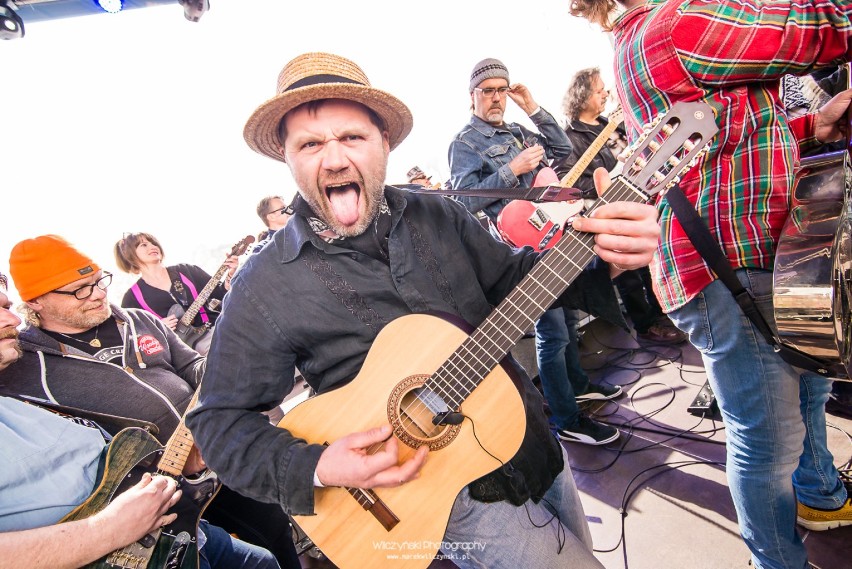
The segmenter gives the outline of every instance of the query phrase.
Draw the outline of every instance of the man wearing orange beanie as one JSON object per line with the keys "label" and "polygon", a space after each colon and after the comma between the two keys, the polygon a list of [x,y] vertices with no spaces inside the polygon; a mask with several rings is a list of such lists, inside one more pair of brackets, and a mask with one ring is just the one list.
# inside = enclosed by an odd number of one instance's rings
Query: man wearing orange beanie
{"label": "man wearing orange beanie", "polygon": [[[22,241],[13,247],[9,262],[11,277],[26,307],[28,325],[18,335],[24,355],[19,362],[0,375],[0,395],[25,396],[68,407],[151,422],[159,428],[158,439],[165,442],[176,429],[202,377],[206,359],[190,348],[155,315],[140,309],[124,309],[107,301],[107,290],[113,276],[61,236],[44,235]],[[255,542],[270,546],[282,567],[299,567],[294,547],[287,530],[288,520],[278,506],[246,501],[224,487],[205,516],[212,522],[241,533],[252,533]]]}
{"label": "man wearing orange beanie", "polygon": [[[176,480],[166,476],[144,474],[138,483],[122,492],[101,510],[87,518],[58,524],[63,517],[92,493],[104,447],[104,439],[99,429],[0,395],[0,455],[11,460],[0,472],[0,551],[23,567],[72,568],[93,562],[115,550],[127,546],[162,527],[174,522],[177,516],[170,511],[181,498]],[[200,568],[280,569],[269,551],[238,541],[221,528],[202,522],[198,528],[206,537],[200,553]],[[0,272],[0,373],[5,378],[9,372],[5,370],[22,356],[16,328],[22,321],[10,311],[11,303],[6,294],[7,278]],[[33,264],[35,272],[22,279],[29,284],[51,282],[53,271],[41,271]],[[63,240],[50,235],[50,239],[34,240],[30,246],[61,249],[70,246]],[[100,270],[90,260],[81,255],[68,263],[65,269],[85,263],[81,269],[87,274]],[[34,289],[25,288],[27,297],[35,290],[51,285],[40,284]]]}
{"label": "man wearing orange beanie", "polygon": [[205,365],[205,359],[187,346],[156,317],[143,311],[125,310],[108,302],[106,290],[113,276],[59,235],[44,235],[21,241],[12,250],[9,261],[11,277],[26,307],[28,326],[19,334],[24,355],[20,363],[0,378],[0,392],[15,395],[25,395],[80,409],[149,421],[159,427],[161,440],[166,440],[177,426],[202,376]]}

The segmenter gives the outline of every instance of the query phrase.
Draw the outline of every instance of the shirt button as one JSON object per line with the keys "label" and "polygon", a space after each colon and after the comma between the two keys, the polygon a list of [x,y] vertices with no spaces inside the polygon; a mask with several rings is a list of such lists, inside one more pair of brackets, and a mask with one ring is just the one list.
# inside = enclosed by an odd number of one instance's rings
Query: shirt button
{"label": "shirt button", "polygon": [[350,255],[350,256],[352,260],[358,260],[358,255],[355,253],[354,253]]}

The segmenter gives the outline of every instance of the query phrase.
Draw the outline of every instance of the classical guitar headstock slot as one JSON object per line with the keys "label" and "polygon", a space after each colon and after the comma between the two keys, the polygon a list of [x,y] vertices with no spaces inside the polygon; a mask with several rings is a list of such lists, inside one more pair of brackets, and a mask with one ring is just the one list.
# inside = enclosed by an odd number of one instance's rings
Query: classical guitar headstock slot
{"label": "classical guitar headstock slot", "polygon": [[714,120],[711,107],[702,101],[689,103],[679,102],[673,105],[665,115],[659,116],[646,127],[639,139],[632,148],[623,168],[622,177],[631,184],[650,196],[666,189],[679,181],[679,176],[697,163],[709,149],[708,143],[718,130]]}

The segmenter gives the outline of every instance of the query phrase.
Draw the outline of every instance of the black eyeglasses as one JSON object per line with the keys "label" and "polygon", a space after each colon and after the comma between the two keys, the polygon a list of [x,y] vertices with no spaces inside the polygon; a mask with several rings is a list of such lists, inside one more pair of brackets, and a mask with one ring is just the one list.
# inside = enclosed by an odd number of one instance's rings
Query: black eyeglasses
{"label": "black eyeglasses", "polygon": [[94,291],[95,287],[101,290],[106,290],[111,283],[113,275],[107,272],[93,284],[85,285],[73,291],[63,291],[57,290],[49,291],[54,293],[73,296],[79,300],[84,300],[89,298]]}
{"label": "black eyeglasses", "polygon": [[498,88],[481,88],[477,87],[473,89],[478,91],[484,96],[490,98],[496,93],[497,93],[502,97],[506,95],[510,91],[510,87],[505,86]]}
{"label": "black eyeglasses", "polygon": [[283,207],[275,210],[270,211],[267,215],[278,213],[283,213],[289,215],[293,215],[294,213],[294,209],[289,205],[287,205]]}

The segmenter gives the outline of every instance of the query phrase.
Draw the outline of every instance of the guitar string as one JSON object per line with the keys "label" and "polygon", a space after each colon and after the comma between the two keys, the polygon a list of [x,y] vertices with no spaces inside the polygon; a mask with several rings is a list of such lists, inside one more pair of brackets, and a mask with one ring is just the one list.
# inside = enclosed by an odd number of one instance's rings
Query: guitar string
{"label": "guitar string", "polygon": [[[625,197],[634,199],[630,201],[635,201],[635,193],[632,189],[625,185],[623,189]],[[553,278],[550,277],[556,276],[557,278],[561,278],[559,274],[563,271],[557,271],[554,275],[554,273],[549,274],[545,272],[543,275],[543,277],[552,282]],[[544,299],[540,298],[530,298],[533,304],[537,303],[542,302],[546,299],[550,302],[552,302],[553,298],[549,298],[545,295]],[[492,344],[494,344],[502,349],[503,349],[499,342],[489,336],[486,330],[485,339],[490,340]],[[469,349],[468,350],[468,346],[463,346],[463,348],[467,349],[468,353],[478,360],[477,354]],[[581,240],[575,240],[575,242],[579,247],[579,249],[588,248],[583,244]],[[566,257],[568,261],[574,263],[572,258],[576,256],[569,251]],[[494,329],[504,336],[506,336],[501,327],[497,327]],[[606,203],[606,200],[602,200],[596,203],[595,207],[597,207],[603,203]],[[515,338],[509,338],[507,335],[510,345],[515,343]],[[445,390],[440,388],[440,384],[437,384],[439,392],[447,393]],[[468,364],[468,367],[472,368],[474,372],[476,371],[470,363],[471,362],[463,362]],[[516,306],[516,308],[521,311],[525,310],[523,306]],[[483,366],[486,368],[490,368],[493,362],[488,362],[488,365]],[[482,350],[482,346],[474,342],[474,344]],[[658,134],[658,136],[666,136],[664,132],[663,134]],[[474,380],[473,384],[474,388],[476,386],[476,382]],[[520,297],[519,301],[523,301],[524,299]],[[593,251],[589,251],[590,254],[593,255]],[[577,249],[576,246],[574,249],[575,253]],[[524,289],[520,289],[523,294]],[[507,319],[511,324],[511,319]],[[553,264],[558,267],[557,263]],[[577,267],[577,268],[581,270],[581,267]],[[521,303],[521,305],[525,304],[529,303]],[[607,194],[612,196],[612,193]],[[615,187],[611,189],[616,189]],[[463,376],[467,374],[462,374]],[[511,302],[515,301],[510,300]],[[468,392],[470,391],[468,388]],[[618,199],[618,197],[615,198]]]}
{"label": "guitar string", "polygon": [[[525,283],[529,287],[520,286],[507,298],[508,304],[500,306],[490,318],[467,339],[434,376],[436,381],[427,381],[423,386],[455,404],[453,408],[460,408],[460,403],[499,362],[476,336],[480,336],[502,352],[508,352],[524,332],[502,308],[514,308],[515,312],[531,324],[534,320],[527,315],[533,307],[542,313],[552,304],[556,297],[550,290],[556,286],[568,286],[569,282],[562,277],[565,267],[573,267],[578,274],[594,254],[593,250],[583,242],[579,232],[568,233],[574,239],[564,247],[569,250],[565,252],[556,246],[547,256],[561,255],[549,263],[538,265],[541,269],[532,273]],[[417,413],[432,414],[427,405],[415,396],[415,402],[401,409],[400,422],[404,429],[417,423],[412,419],[406,419]],[[509,337],[500,327],[488,322],[502,317],[516,329],[516,338]],[[459,366],[454,361],[465,352],[479,363],[479,369],[468,359],[461,357],[461,364],[466,364],[467,369]],[[498,332],[507,341],[506,345],[490,336],[489,329]],[[589,258],[582,266],[573,260],[581,253],[587,253]],[[450,371],[448,379],[442,379],[441,369],[449,371],[453,368],[458,372],[458,376]],[[484,361],[472,350],[472,346],[488,357]],[[608,202],[602,197],[589,212]],[[452,392],[462,396],[458,403]],[[438,434],[433,428],[427,436]],[[527,295],[526,287],[531,289]],[[461,387],[462,391],[457,390],[456,386]],[[632,195],[628,190],[625,195]],[[471,383],[469,387],[463,383]],[[613,188],[617,194],[618,188]]]}
{"label": "guitar string", "polygon": [[[508,303],[504,301],[498,307],[496,311],[483,322],[468,339],[463,342],[461,347],[453,353],[448,361],[439,368],[427,382],[436,386],[440,392],[447,393],[432,379],[439,380],[441,371],[448,372],[448,363],[457,356],[462,358],[462,363],[466,364],[469,369],[475,374],[474,377],[479,377],[479,382],[472,378],[468,379],[472,383],[472,387],[468,390],[468,394],[483,380],[493,367],[485,364],[486,369],[479,373],[469,361],[464,359],[461,354],[462,349],[474,356],[482,365],[482,362],[471,349],[469,345],[476,334],[480,332],[493,344],[506,354],[517,341],[512,341],[512,338],[506,335],[501,328],[496,326],[495,320],[501,316],[505,318],[509,324],[513,323],[504,309],[513,308],[523,316],[526,311],[523,305],[519,306],[514,303],[514,300]],[[540,285],[539,292],[545,296],[542,298],[533,298],[525,294],[521,291],[535,307],[541,309],[541,303],[550,298],[550,304],[556,299],[556,295],[550,292],[550,286],[559,285],[556,281],[562,281],[566,289],[573,277],[567,282],[563,279],[561,274],[571,265],[574,265],[574,268],[582,271],[582,267],[578,266],[573,260],[577,253],[582,253],[584,249],[591,255],[587,262],[593,258],[594,253],[591,247],[591,241],[588,246],[579,238],[580,234],[572,233],[575,237],[564,247],[565,251],[562,251],[561,242],[564,241],[565,235],[553,249],[560,254],[560,258],[554,260],[551,268],[551,263],[543,263],[537,264],[529,274],[534,276],[528,281]],[[612,190],[623,189],[624,193],[622,197],[625,201],[635,202],[644,200],[636,200],[637,196],[643,193],[636,190],[626,183],[622,184],[623,188],[619,188],[618,179],[609,189],[607,197],[611,197],[613,194]],[[684,146],[682,143],[677,153],[673,154],[672,162],[667,161],[666,164],[672,166],[669,171],[679,170],[683,169],[683,163],[686,162],[685,158],[689,157],[691,151],[687,150],[684,154]],[[498,342],[491,338],[488,334],[486,329],[490,326],[494,326],[495,330],[499,331],[503,337],[510,341],[509,346],[504,347]],[[372,502],[363,490],[359,489],[348,489],[360,504],[361,501],[355,493],[360,493],[368,502]],[[374,454],[385,442],[379,442],[365,450],[370,454]],[[591,213],[594,209],[608,202],[600,196],[593,206],[587,213]],[[671,137],[670,134],[665,133],[661,129],[655,136],[662,138],[666,136]],[[537,275],[536,270],[539,267],[544,267],[544,269],[538,272],[542,272],[541,280],[537,280],[539,275]],[[480,349],[484,348],[478,344],[478,340],[473,339],[472,343]],[[699,140],[704,140],[703,136],[699,134],[697,135],[693,134],[690,138],[699,137]],[[459,378],[463,380],[468,378],[466,374],[462,374]],[[528,284],[526,276],[521,285]],[[633,169],[637,167],[638,160],[634,161]],[[646,144],[642,152],[644,152],[651,144]],[[681,159],[680,164],[673,164],[677,161],[677,157]],[[648,192],[649,196],[657,193],[657,191]],[[461,400],[455,407],[460,410]],[[463,414],[462,416],[468,418],[473,425],[472,419]],[[510,296],[510,297],[521,287],[517,287]],[[618,196],[611,201],[619,201]],[[663,189],[659,183],[656,188]],[[549,257],[553,255],[553,251],[547,255]],[[480,442],[480,447],[487,452]],[[460,383],[459,379],[456,379],[456,384]],[[519,332],[519,327],[513,325]],[[418,398],[418,407],[421,403]],[[488,354],[487,350],[484,350],[486,355]],[[453,378],[451,373],[449,380]],[[447,386],[452,388],[448,382]],[[701,146],[706,146],[706,142]],[[624,179],[622,174],[621,180]],[[529,316],[525,317],[529,320]],[[563,287],[562,292],[565,292]],[[500,362],[495,362],[495,365]],[[637,150],[633,152],[640,152]],[[517,339],[521,337],[519,335]],[[488,359],[493,359],[493,357]]]}
{"label": "guitar string", "polygon": [[[492,321],[502,316],[519,331],[503,308],[514,308],[519,315],[532,322],[526,314],[531,307],[537,308],[541,313],[557,298],[550,290],[554,286],[568,285],[560,275],[571,265],[580,272],[583,268],[574,261],[578,253],[589,253],[589,262],[594,255],[593,249],[582,240],[579,233],[570,233],[573,238],[564,248],[557,244],[548,256],[558,253],[561,257],[550,263],[539,264],[530,272],[531,278],[521,284],[535,283],[540,286],[529,291],[535,296],[528,295],[524,286],[517,287],[498,308],[451,356],[449,360],[424,384],[431,391],[449,399],[459,408],[462,401],[456,402],[450,391],[463,395],[462,402],[495,366],[495,359],[488,349],[480,343],[479,335],[505,354],[517,342]],[[623,196],[616,195],[613,200],[639,201],[636,192],[626,183],[614,183],[606,197],[623,192]],[[415,402],[400,410],[410,417],[414,411],[430,411],[419,397],[415,397]],[[452,373],[445,373],[450,377],[441,381],[441,371],[450,372],[448,364],[462,372],[458,378]],[[489,335],[489,329],[500,333],[508,342],[507,346]],[[457,356],[473,375],[473,378],[454,362]],[[480,363],[481,369],[477,369],[470,360],[463,357],[463,351]],[[608,202],[601,196],[588,213]],[[487,360],[483,362],[471,348],[471,344],[480,350]],[[455,385],[467,390],[466,396],[456,389]],[[543,267],[540,276],[534,270],[539,267]],[[464,381],[471,383],[471,387],[464,387]],[[401,417],[401,424],[405,425],[405,418]],[[407,425],[415,424],[412,418]]]}
{"label": "guitar string", "polygon": [[[456,378],[452,372],[448,380],[441,381],[440,370],[436,375],[438,381],[428,381],[423,385],[433,392],[455,403],[454,409],[460,406],[452,392],[465,398],[494,367],[500,360],[495,359],[476,337],[479,331],[483,340],[487,340],[502,352],[508,352],[508,348],[514,345],[524,331],[515,324],[513,318],[499,309],[504,307],[502,302],[501,307],[476,330],[449,359],[448,364],[461,374]],[[531,290],[527,293],[522,284],[507,298],[508,302],[504,308],[514,308],[517,313],[531,323],[535,320],[526,315],[533,307],[542,313],[557,298],[549,289],[555,286],[563,286],[567,288],[568,282],[560,275],[566,266],[572,266],[578,273],[584,268],[572,259],[580,253],[587,253],[591,258],[595,252],[579,239],[580,233],[572,233],[572,242],[565,247],[570,250],[564,253],[556,248],[549,253],[548,258],[559,253],[560,257],[537,266],[542,268],[536,272],[531,271],[530,276],[525,282]],[[429,407],[416,397],[415,402],[402,409],[401,424],[409,427],[416,423],[413,419],[405,420],[416,412],[430,414]],[[501,316],[515,328],[517,338],[510,337],[497,325],[488,326],[489,322]],[[479,363],[479,370],[468,359],[461,357],[461,364],[466,364],[467,370],[455,364],[456,356],[465,351]],[[503,341],[493,339],[489,334],[488,328],[502,335],[507,345],[503,345]],[[470,343],[488,356],[484,362],[471,348]],[[601,198],[590,211],[607,201]],[[465,372],[472,372],[478,380],[468,377],[470,373]],[[436,433],[434,428],[428,435],[433,437]],[[453,383],[461,387],[462,391],[457,390]],[[512,299],[512,295],[520,296],[516,299]],[[461,383],[471,383],[469,387]],[[447,369],[446,363],[442,368]]]}

